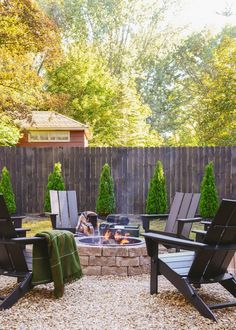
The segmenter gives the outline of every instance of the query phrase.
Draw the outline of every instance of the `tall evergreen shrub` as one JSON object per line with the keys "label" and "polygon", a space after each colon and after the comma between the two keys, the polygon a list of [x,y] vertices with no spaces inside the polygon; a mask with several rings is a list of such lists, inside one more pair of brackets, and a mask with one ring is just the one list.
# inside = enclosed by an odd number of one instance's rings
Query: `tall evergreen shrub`
{"label": "tall evergreen shrub", "polygon": [[11,179],[9,172],[6,167],[3,167],[2,172],[2,174],[0,182],[0,193],[2,193],[4,197],[4,199],[6,203],[7,208],[10,214],[12,214],[16,212],[16,206],[15,197],[12,186]]}
{"label": "tall evergreen shrub", "polygon": [[99,184],[98,193],[96,204],[96,211],[99,215],[104,216],[108,215],[109,213],[113,213],[115,210],[115,201],[114,186],[113,179],[110,172],[110,168],[108,164],[106,163],[103,167],[101,172]]}
{"label": "tall evergreen shrub", "polygon": [[155,214],[166,213],[167,209],[167,199],[166,182],[163,167],[161,161],[157,161],[157,162],[152,179],[150,181],[150,185],[146,202],[146,213],[149,214]]}
{"label": "tall evergreen shrub", "polygon": [[219,199],[216,187],[215,180],[214,171],[214,167],[213,162],[210,162],[205,168],[204,172],[204,176],[201,183],[200,191],[201,195],[200,199],[199,204],[200,215],[205,218],[213,218],[215,215],[219,205]]}
{"label": "tall evergreen shrub", "polygon": [[54,164],[54,168],[53,172],[50,173],[48,177],[48,182],[47,184],[45,197],[44,204],[44,211],[46,212],[50,212],[51,210],[50,199],[50,195],[49,191],[52,190],[65,190],[65,186],[64,181],[61,170],[61,163],[59,162]]}

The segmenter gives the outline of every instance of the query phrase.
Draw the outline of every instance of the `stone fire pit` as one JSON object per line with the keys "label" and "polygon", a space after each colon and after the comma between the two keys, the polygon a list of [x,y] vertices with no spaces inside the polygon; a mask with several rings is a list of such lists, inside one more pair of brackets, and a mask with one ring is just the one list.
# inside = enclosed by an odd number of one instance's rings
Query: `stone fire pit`
{"label": "stone fire pit", "polygon": [[137,242],[132,244],[120,245],[99,245],[95,243],[94,245],[87,243],[86,240],[83,243],[84,238],[76,238],[77,246],[81,264],[84,275],[118,275],[123,276],[134,275],[138,275],[150,272],[150,257],[147,256],[147,252],[145,242],[136,238],[134,238]]}

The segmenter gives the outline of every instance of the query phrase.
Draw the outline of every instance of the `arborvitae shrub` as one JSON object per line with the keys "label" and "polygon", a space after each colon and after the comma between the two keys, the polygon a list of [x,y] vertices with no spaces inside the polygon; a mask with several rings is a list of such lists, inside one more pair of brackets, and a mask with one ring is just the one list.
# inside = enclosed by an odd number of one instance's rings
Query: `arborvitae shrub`
{"label": "arborvitae shrub", "polygon": [[2,172],[2,174],[0,184],[0,191],[3,195],[6,203],[7,208],[10,214],[14,214],[16,211],[16,207],[15,198],[12,186],[11,179],[9,172],[6,167],[3,167]]}
{"label": "arborvitae shrub", "polygon": [[149,214],[157,214],[166,213],[167,209],[167,201],[166,182],[162,164],[161,161],[157,161],[157,162],[152,179],[150,181],[150,185],[146,202],[146,213]]}
{"label": "arborvitae shrub", "polygon": [[201,195],[200,199],[199,204],[200,215],[205,218],[213,218],[215,215],[219,205],[219,199],[216,187],[215,180],[214,171],[214,167],[213,162],[210,162],[205,168],[204,172],[204,176],[202,180],[201,185],[200,191]]}
{"label": "arborvitae shrub", "polygon": [[50,198],[50,194],[49,191],[52,190],[65,190],[65,186],[61,170],[61,163],[59,162],[54,164],[54,168],[53,172],[50,173],[48,177],[48,181],[46,191],[44,203],[44,211],[47,212],[51,212]]}
{"label": "arborvitae shrub", "polygon": [[115,201],[114,186],[113,179],[110,172],[110,168],[108,164],[106,163],[103,167],[101,172],[99,184],[98,193],[96,204],[96,212],[100,215],[105,216],[115,211]]}

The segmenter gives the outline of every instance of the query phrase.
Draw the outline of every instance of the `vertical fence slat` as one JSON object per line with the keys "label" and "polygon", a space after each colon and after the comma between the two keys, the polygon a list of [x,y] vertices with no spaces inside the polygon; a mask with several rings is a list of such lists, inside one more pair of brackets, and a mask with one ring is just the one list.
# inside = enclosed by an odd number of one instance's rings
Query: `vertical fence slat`
{"label": "vertical fence slat", "polygon": [[236,147],[176,147],[170,148],[166,147],[156,148],[82,148],[78,147],[59,148],[46,148],[0,147],[0,171],[5,165],[10,173],[16,198],[17,208],[18,213],[29,213],[42,212],[45,192],[48,176],[56,162],[60,161],[67,189],[77,190],[77,194],[79,210],[95,210],[99,179],[102,167],[106,162],[110,165],[114,182],[117,208],[116,213],[145,213],[145,205],[149,183],[154,171],[157,160],[161,160],[163,164],[167,183],[168,197],[171,202],[176,191],[191,192],[200,192],[200,183],[204,172],[204,168],[209,161],[213,160],[218,191],[221,198],[229,198],[236,199]]}

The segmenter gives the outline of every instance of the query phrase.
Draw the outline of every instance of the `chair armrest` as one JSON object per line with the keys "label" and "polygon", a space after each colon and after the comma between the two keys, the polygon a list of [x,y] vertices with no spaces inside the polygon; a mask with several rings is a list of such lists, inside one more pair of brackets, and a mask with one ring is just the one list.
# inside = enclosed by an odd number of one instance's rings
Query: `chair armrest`
{"label": "chair armrest", "polygon": [[[165,236],[173,237],[177,238],[175,237],[178,237],[176,233],[173,233],[161,231],[153,230],[149,230],[148,233],[153,233]],[[145,236],[145,234],[140,234],[140,236]]]}
{"label": "chair armrest", "polygon": [[75,234],[76,232],[76,228],[70,228],[72,227],[68,228],[56,228],[56,230],[60,230],[69,231]]}
{"label": "chair armrest", "polygon": [[18,237],[26,237],[26,233],[27,231],[31,231],[31,229],[29,228],[15,228],[15,230],[17,234]]}
{"label": "chair armrest", "polygon": [[203,220],[202,222],[201,220],[201,224],[205,225],[204,226],[204,230],[208,230],[209,226],[211,225],[212,221],[207,220]]}
{"label": "chair armrest", "polygon": [[22,219],[26,218],[24,217],[26,216],[15,215],[17,216],[11,216],[11,220],[13,221],[15,229],[16,228],[21,228],[22,226]]}
{"label": "chair armrest", "polygon": [[29,228],[15,228],[15,231],[18,232],[22,232],[31,231],[31,229]]}
{"label": "chair armrest", "polygon": [[208,231],[202,230],[193,229],[192,231],[191,229],[191,232],[205,235],[207,232]]}
{"label": "chair armrest", "polygon": [[140,214],[141,219],[147,219],[152,220],[158,218],[165,218],[169,216],[169,214]]}
{"label": "chair armrest", "polygon": [[188,250],[192,250],[194,251],[200,249],[206,248],[209,246],[208,245],[201,243],[192,241],[169,236],[170,235],[165,235],[153,233],[144,233],[143,235],[145,238],[146,242],[150,241],[155,241],[159,243],[163,244],[163,243],[173,247],[177,247]]}
{"label": "chair armrest", "polygon": [[200,217],[197,217],[193,218],[184,218],[186,219],[182,218],[177,219],[178,222],[189,223],[201,222],[202,218]]}
{"label": "chair armrest", "polygon": [[23,219],[27,216],[14,215],[16,216],[11,216],[11,220],[15,221],[15,220],[19,219]]}
{"label": "chair armrest", "polygon": [[168,214],[141,214],[140,217],[142,221],[143,229],[146,231],[144,232],[148,232],[150,227],[150,221],[158,218],[166,218],[170,215]]}
{"label": "chair armrest", "polygon": [[24,245],[28,244],[32,244],[36,243],[40,241],[44,241],[46,239],[43,237],[28,237],[30,238],[22,237],[16,237],[18,238],[13,238],[10,240]]}
{"label": "chair armrest", "polygon": [[177,223],[177,236],[180,237],[181,237],[181,236],[184,226],[185,223],[194,223],[199,222],[203,219],[200,217],[197,217],[193,218],[182,218],[176,219]]}

